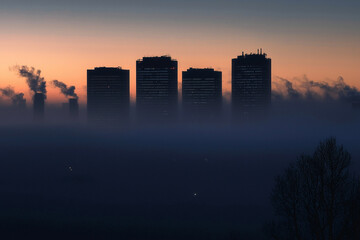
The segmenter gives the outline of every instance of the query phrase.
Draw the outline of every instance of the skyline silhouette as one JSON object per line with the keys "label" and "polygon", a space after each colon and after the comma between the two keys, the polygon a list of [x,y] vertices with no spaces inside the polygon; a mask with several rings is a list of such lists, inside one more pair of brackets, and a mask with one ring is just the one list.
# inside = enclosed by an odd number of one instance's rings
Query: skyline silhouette
{"label": "skyline silhouette", "polygon": [[[208,120],[222,119],[222,72],[211,69],[199,69],[191,68],[182,73],[181,99],[179,103],[178,72],[178,62],[169,56],[158,56],[156,57],[145,57],[136,61],[137,66],[136,73],[136,117],[138,121],[150,122],[153,120],[157,122],[173,120],[177,121],[180,113],[184,119],[203,120]],[[243,54],[232,60],[232,111],[234,116],[241,114],[250,116],[255,113],[260,114],[270,107],[271,99],[271,61],[261,49],[257,49],[257,54]],[[129,81],[130,71],[124,70],[120,67],[116,68],[99,67],[92,70],[87,70],[87,111],[88,119],[92,121],[110,121],[114,123],[130,120],[130,85]],[[33,98],[34,114],[37,118],[43,118],[44,114],[46,94],[46,83],[45,78],[41,76],[41,70],[24,66],[15,66],[14,70],[18,71],[19,75],[25,78],[30,89],[35,93]],[[51,86],[59,88],[61,93],[69,99],[69,103],[62,104],[69,109],[69,114],[73,117],[78,116],[78,96],[75,92],[75,86],[70,86],[58,80],[51,80]]]}
{"label": "skyline silhouette", "polygon": [[[275,77],[274,87],[272,87],[271,73],[272,69],[271,59],[259,48],[256,53],[243,53],[236,58],[232,59],[233,76],[231,85],[234,92],[222,92],[223,79],[218,80],[220,88],[208,83],[210,70],[222,75],[222,71],[215,71],[209,68],[202,69],[190,68],[184,72],[179,85],[177,79],[178,73],[176,60],[172,60],[170,56],[152,57],[145,57],[141,60],[137,60],[138,70],[136,76],[138,80],[137,89],[139,93],[136,101],[130,99],[130,70],[124,70],[120,67],[114,68],[98,67],[93,70],[88,70],[88,89],[87,100],[87,112],[89,119],[96,116],[105,119],[112,118],[116,123],[122,118],[122,122],[145,119],[150,122],[150,115],[156,123],[156,110],[160,115],[167,116],[172,111],[172,118],[184,121],[190,116],[199,118],[202,110],[208,121],[216,115],[218,119],[229,118],[229,113],[225,113],[227,106],[231,106],[233,119],[253,117],[260,119],[269,109],[271,98],[276,101],[316,101],[330,99],[349,102],[355,110],[360,101],[360,92],[356,87],[350,86],[341,77],[333,83],[311,81],[305,77],[292,83],[287,79]],[[51,80],[49,86],[59,88],[61,94],[68,98],[68,103],[62,103],[63,107],[74,120],[80,111],[85,111],[79,108],[78,96],[75,92],[75,86],[67,86],[67,84],[57,80]],[[41,76],[41,70],[37,70],[33,67],[23,66],[16,66],[11,69],[18,71],[19,76],[24,77],[31,91],[47,93],[45,78]],[[19,96],[23,97],[23,93],[16,94],[11,86],[1,89],[3,96],[11,98],[14,105],[22,109],[26,108],[26,99],[21,100],[22,104],[16,104],[13,99]],[[161,96],[171,96],[169,92],[164,91],[170,80],[167,80],[166,68],[173,72],[173,96],[175,100],[170,108],[170,102]],[[213,102],[206,93],[217,88],[219,99],[216,104],[206,104],[207,101]],[[39,111],[39,100],[34,106],[34,114],[38,116],[44,115],[46,95],[44,95],[44,106]],[[120,75],[116,77],[116,72],[127,72],[123,84]],[[191,110],[189,106],[201,106],[200,102],[204,103],[201,108]],[[167,66],[168,62],[175,62]],[[194,85],[197,81],[201,85]],[[213,105],[206,110],[206,106]],[[159,85],[160,80],[165,82]]]}
{"label": "skyline silhouette", "polygon": [[[340,2],[320,0],[316,3],[308,1],[302,3],[277,0],[270,2],[262,0],[248,1],[225,0],[224,2],[197,0],[188,5],[174,2],[163,4],[163,0],[149,1],[137,0],[133,2],[108,0],[102,2],[77,0],[60,2],[37,0],[32,1],[31,6],[23,0],[15,1],[4,0],[0,10],[1,42],[3,46],[0,62],[0,86],[12,85],[18,92],[23,92],[29,101],[30,97],[27,88],[8,68],[14,65],[21,64],[35,67],[43,70],[43,74],[49,80],[57,79],[77,87],[80,104],[86,100],[86,69],[104,66],[120,66],[131,71],[130,80],[130,95],[133,100],[136,94],[136,60],[143,56],[157,56],[169,54],[179,60],[179,82],[181,73],[191,67],[204,68],[209,67],[223,72],[223,92],[228,92],[231,88],[231,59],[242,52],[254,52],[260,46],[274,59],[273,75],[288,79],[306,74],[308,78],[319,82],[337,78],[341,76],[352,86],[360,87],[359,50],[358,44],[360,19],[357,13],[359,2],[354,0]],[[48,88],[47,102],[56,102],[64,99],[56,89]]]}
{"label": "skyline silhouette", "polygon": [[75,240],[186,240],[290,240],[359,240],[360,234],[360,13],[360,0],[309,0],[299,1],[277,0],[73,0],[0,0],[0,203],[0,239]]}

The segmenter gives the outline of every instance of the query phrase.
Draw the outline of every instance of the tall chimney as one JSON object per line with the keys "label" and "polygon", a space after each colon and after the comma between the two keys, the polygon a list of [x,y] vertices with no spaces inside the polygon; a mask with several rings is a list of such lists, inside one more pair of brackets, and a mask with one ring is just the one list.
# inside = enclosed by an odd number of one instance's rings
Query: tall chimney
{"label": "tall chimney", "polygon": [[45,99],[45,95],[42,93],[35,93],[35,95],[33,97],[33,103],[34,117],[37,119],[43,119],[44,117],[44,111]]}
{"label": "tall chimney", "polygon": [[19,101],[17,105],[17,108],[21,111],[27,110],[26,109],[26,99],[23,99],[19,100]]}
{"label": "tall chimney", "polygon": [[76,98],[69,98],[69,112],[71,117],[76,118],[77,118],[79,114],[79,110],[78,99]]}

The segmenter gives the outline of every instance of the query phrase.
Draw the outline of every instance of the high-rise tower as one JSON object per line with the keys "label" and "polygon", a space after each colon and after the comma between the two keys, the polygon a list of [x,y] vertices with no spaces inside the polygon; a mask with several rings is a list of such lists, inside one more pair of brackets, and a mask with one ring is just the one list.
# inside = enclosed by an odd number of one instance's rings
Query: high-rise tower
{"label": "high-rise tower", "polygon": [[94,121],[102,121],[116,123],[121,121],[128,120],[129,116],[130,106],[129,74],[129,70],[125,70],[120,68],[111,68],[101,67],[87,71],[87,111],[89,120]]}
{"label": "high-rise tower", "polygon": [[200,119],[205,119],[209,120],[217,118],[221,116],[222,102],[222,73],[211,68],[201,69],[190,68],[182,73],[182,106],[184,118],[189,120]]}
{"label": "high-rise tower", "polygon": [[243,54],[232,60],[232,110],[234,117],[247,118],[249,117],[260,116],[268,109],[271,103],[271,59],[267,58],[265,54],[258,50],[257,54]]}
{"label": "high-rise tower", "polygon": [[165,120],[175,119],[177,115],[178,93],[178,62],[172,59],[168,56],[164,56],[160,57],[146,57],[136,62],[136,98],[137,118],[142,122],[154,120]]}

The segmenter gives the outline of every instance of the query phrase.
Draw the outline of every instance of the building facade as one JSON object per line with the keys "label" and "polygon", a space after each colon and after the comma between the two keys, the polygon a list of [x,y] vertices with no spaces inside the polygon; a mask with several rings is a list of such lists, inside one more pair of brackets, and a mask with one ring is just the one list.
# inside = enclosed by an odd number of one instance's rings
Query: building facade
{"label": "building facade", "polygon": [[159,57],[146,57],[136,62],[136,103],[137,117],[140,122],[144,122],[156,119],[157,120],[165,120],[176,119],[177,115],[178,107],[178,62],[172,59],[168,56],[163,56]]}
{"label": "building facade", "polygon": [[116,123],[122,121],[128,120],[130,109],[130,93],[129,74],[129,70],[125,70],[121,68],[111,68],[101,67],[87,71],[87,111],[89,120],[111,122]]}
{"label": "building facade", "polygon": [[264,114],[270,106],[271,102],[271,59],[268,58],[260,51],[256,54],[243,54],[232,60],[232,112],[234,117],[248,118],[254,116],[260,116]]}
{"label": "building facade", "polygon": [[208,120],[217,118],[221,116],[222,102],[222,73],[219,71],[213,71],[215,70],[210,68],[202,69],[197,69],[191,68],[182,73],[182,107],[184,119],[195,120],[204,118]]}

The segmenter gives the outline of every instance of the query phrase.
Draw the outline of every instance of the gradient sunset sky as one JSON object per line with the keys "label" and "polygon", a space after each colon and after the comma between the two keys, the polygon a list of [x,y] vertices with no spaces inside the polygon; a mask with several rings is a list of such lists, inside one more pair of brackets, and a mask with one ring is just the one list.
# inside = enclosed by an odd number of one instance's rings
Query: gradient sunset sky
{"label": "gradient sunset sky", "polygon": [[[173,1],[169,0],[136,0],[126,1],[104,0],[64,0],[60,1],[44,0],[0,0],[0,87],[11,85],[19,92],[24,92],[28,102],[31,95],[24,81],[8,68],[17,65],[28,65],[40,69],[47,81],[56,79],[71,85],[75,85],[81,102],[86,101],[86,70],[100,66],[114,67],[119,66],[130,70],[131,80],[131,97],[135,98],[135,61],[143,56],[170,55],[179,61],[179,82],[181,82],[181,71],[191,67],[212,67],[223,72],[223,84],[224,92],[231,90],[231,59],[244,52],[254,52],[261,47],[272,60],[273,77],[278,76],[286,78],[300,77],[305,74],[310,79],[321,81],[331,81],[342,75],[346,82],[360,88],[360,1],[356,0],[339,1],[325,0],[312,1],[256,0],[249,1],[235,0],[192,0]],[[66,99],[48,84],[48,102],[62,102]]]}

